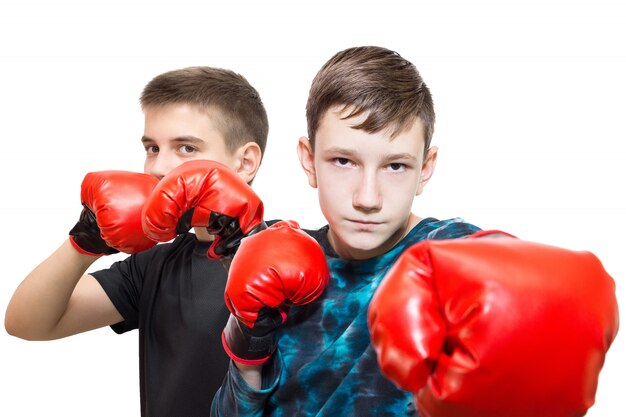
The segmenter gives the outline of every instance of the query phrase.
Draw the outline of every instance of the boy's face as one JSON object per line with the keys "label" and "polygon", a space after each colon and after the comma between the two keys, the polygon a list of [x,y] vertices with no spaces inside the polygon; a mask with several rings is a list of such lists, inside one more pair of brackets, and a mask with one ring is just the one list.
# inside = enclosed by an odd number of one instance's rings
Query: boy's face
{"label": "boy's face", "polygon": [[155,176],[160,179],[177,166],[187,161],[200,159],[217,161],[237,170],[237,155],[227,150],[224,137],[218,129],[208,113],[194,106],[186,104],[171,104],[165,106],[144,109],[145,121],[144,134],[142,138],[142,142],[146,150],[146,159],[144,165],[144,172]]}
{"label": "boy's face", "polygon": [[298,147],[298,152],[311,186],[318,189],[321,210],[329,223],[329,240],[334,249],[341,257],[349,259],[365,259],[381,255],[393,247],[417,222],[418,218],[410,213],[414,197],[420,194],[433,172],[436,159],[437,149],[433,147],[424,156],[424,136],[422,123],[418,120],[408,129],[391,139],[386,131],[371,134],[351,127],[359,123],[366,115],[342,120],[338,108],[332,108],[323,116],[316,135],[314,153],[307,138],[301,138]]}
{"label": "boy's face", "polygon": [[[155,176],[160,179],[173,169],[185,162],[192,160],[211,160],[220,162],[233,169],[245,182],[250,183],[255,176],[261,160],[261,151],[256,143],[250,142],[238,148],[235,152],[231,152],[227,149],[224,136],[218,129],[212,116],[198,107],[186,104],[172,104],[160,107],[144,108],[145,121],[144,132],[142,142],[146,151],[146,159],[144,165],[144,172]],[[199,240],[208,241],[213,240],[214,236],[209,234],[206,229],[195,227],[195,232]]]}

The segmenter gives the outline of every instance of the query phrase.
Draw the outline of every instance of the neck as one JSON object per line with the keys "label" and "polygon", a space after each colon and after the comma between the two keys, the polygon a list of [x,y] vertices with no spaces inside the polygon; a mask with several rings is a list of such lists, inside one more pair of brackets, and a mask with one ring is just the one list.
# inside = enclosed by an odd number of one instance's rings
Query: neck
{"label": "neck", "polygon": [[209,234],[205,227],[193,227],[194,231],[196,235],[196,238],[200,241],[209,242],[214,240],[214,235]]}

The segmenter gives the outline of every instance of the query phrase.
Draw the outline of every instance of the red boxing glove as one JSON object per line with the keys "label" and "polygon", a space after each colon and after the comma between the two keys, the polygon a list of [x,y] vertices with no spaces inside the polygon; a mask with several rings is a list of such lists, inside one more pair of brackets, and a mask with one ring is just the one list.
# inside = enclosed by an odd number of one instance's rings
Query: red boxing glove
{"label": "red boxing glove", "polygon": [[143,228],[147,236],[158,241],[168,241],[178,234],[186,232],[192,227],[206,227],[209,233],[217,235],[209,250],[208,257],[215,258],[232,255],[244,236],[264,228],[263,215],[263,204],[254,192],[233,170],[218,162],[207,160],[195,160],[184,163],[167,174],[158,184],[146,204],[143,214]]}
{"label": "red boxing glove", "polygon": [[[598,378],[606,353],[618,330],[618,312],[614,282],[594,255],[524,241],[508,237],[420,242],[409,248],[389,271],[371,301],[368,318],[372,340],[382,373],[401,388],[414,392],[416,403],[422,417],[503,417],[528,416],[562,417],[583,416],[594,401]],[[479,232],[472,237],[494,237],[502,232]]]}
{"label": "red boxing glove", "polygon": [[120,251],[131,254],[153,247],[157,243],[144,235],[142,228],[142,210],[145,202],[159,180],[155,177],[147,174],[119,171],[102,171],[86,174],[81,186],[81,201],[84,207],[79,220],[70,233],[70,241],[79,252],[91,255],[100,255],[116,253]]}
{"label": "red boxing glove", "polygon": [[329,274],[324,253],[316,241],[300,229],[297,223],[292,221],[283,221],[275,224],[269,228],[244,239],[230,266],[229,275],[225,290],[225,302],[232,314],[224,330],[222,338],[225,350],[234,361],[245,364],[261,364],[268,360],[276,346],[274,334],[276,330],[285,320],[289,306],[307,304],[320,296],[328,283]]}

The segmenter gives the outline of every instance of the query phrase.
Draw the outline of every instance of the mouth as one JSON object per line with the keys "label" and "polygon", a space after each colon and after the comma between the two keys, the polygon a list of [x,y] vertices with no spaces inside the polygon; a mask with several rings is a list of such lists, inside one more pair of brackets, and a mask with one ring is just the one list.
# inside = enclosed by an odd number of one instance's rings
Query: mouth
{"label": "mouth", "polygon": [[357,228],[361,230],[372,230],[381,224],[380,222],[376,222],[368,220],[349,219],[348,222],[353,225]]}

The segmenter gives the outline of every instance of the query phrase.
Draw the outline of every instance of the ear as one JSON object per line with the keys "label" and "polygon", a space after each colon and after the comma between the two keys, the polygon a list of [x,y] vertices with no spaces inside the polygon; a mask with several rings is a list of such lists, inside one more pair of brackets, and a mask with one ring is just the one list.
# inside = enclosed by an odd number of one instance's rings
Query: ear
{"label": "ear", "polygon": [[254,142],[248,142],[236,150],[234,155],[236,163],[235,162],[236,171],[239,175],[246,183],[251,184],[256,175],[261,163],[262,157],[262,153],[258,144]]}
{"label": "ear", "polygon": [[317,188],[317,181],[314,160],[314,153],[310,142],[308,138],[304,137],[300,137],[298,142],[297,149],[298,156],[303,169],[308,179],[309,185],[314,188]]}
{"label": "ear", "polygon": [[438,151],[438,147],[434,146],[429,148],[423,160],[421,169],[420,180],[416,194],[416,196],[422,193],[424,188],[429,181],[433,174],[435,169],[437,158]]}

